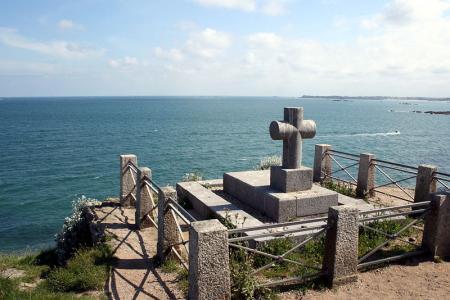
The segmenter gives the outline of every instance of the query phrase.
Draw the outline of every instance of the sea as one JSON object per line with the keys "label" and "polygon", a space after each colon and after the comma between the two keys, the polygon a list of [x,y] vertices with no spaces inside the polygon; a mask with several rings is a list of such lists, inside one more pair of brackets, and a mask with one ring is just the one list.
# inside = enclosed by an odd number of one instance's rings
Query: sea
{"label": "sea", "polygon": [[53,246],[55,235],[70,212],[72,201],[82,196],[98,199],[119,196],[119,154],[137,154],[139,166],[151,167],[155,181],[162,186],[179,182],[186,173],[198,172],[208,179],[221,178],[224,172],[254,169],[263,157],[281,155],[282,142],[271,140],[268,127],[271,121],[283,119],[283,107],[304,107],[305,118],[315,120],[318,126],[315,138],[303,141],[303,165],[312,166],[315,144],[322,143],[332,144],[333,149],[357,154],[367,152],[375,154],[377,158],[416,166],[423,163],[436,165],[443,172],[450,172],[450,116],[415,113],[411,111],[450,111],[450,103],[445,101],[381,100],[354,99],[346,101],[335,101],[331,99],[267,97],[55,97],[51,98],[0,98],[0,252],[7,252],[41,249]]}

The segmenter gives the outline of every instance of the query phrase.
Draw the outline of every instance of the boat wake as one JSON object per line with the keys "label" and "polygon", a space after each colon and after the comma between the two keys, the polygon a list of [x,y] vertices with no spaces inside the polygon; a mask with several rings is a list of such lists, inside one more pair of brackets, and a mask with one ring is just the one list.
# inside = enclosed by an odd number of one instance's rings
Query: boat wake
{"label": "boat wake", "polygon": [[322,135],[318,137],[352,137],[357,136],[364,137],[383,136],[394,136],[402,134],[399,132],[401,131],[392,131],[394,132],[375,133],[363,133],[345,134],[340,134]]}

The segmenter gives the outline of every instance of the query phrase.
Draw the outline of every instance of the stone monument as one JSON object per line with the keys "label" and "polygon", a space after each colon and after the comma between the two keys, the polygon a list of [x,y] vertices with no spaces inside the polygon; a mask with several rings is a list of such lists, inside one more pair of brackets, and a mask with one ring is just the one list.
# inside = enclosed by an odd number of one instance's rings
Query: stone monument
{"label": "stone monument", "polygon": [[224,173],[223,186],[225,192],[266,215],[273,220],[279,222],[285,222],[299,217],[327,213],[330,206],[338,205],[338,193],[312,184],[313,178],[313,173],[312,169],[301,165],[302,153],[302,140],[315,137],[316,125],[313,120],[303,120],[303,108],[288,107],[284,109],[284,121],[272,121],[269,128],[271,138],[275,140],[283,140],[283,151],[282,166],[273,167],[269,170]]}

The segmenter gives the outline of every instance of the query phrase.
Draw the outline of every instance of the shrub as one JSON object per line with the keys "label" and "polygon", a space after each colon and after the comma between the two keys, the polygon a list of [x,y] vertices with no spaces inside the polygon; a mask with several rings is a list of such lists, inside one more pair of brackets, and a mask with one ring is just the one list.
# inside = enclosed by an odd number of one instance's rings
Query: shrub
{"label": "shrub", "polygon": [[260,160],[260,163],[256,166],[256,170],[267,170],[271,168],[269,167],[276,166],[281,166],[282,164],[282,160],[280,156],[268,156],[270,157],[266,157]]}
{"label": "shrub", "polygon": [[106,245],[102,245],[88,249],[79,249],[72,258],[68,261],[66,266],[57,268],[50,271],[47,277],[46,284],[49,290],[60,292],[67,292],[72,291],[77,292],[100,289],[102,288],[108,276],[110,267],[113,261],[111,251]]}
{"label": "shrub", "polygon": [[87,221],[83,216],[83,210],[87,207],[102,204],[98,200],[82,197],[72,202],[72,215],[65,218],[65,220],[61,230],[56,236],[55,240],[57,245],[56,253],[59,264],[64,264],[71,255],[79,248],[91,245],[91,238]]}
{"label": "shrub", "polygon": [[345,183],[337,181],[338,182],[334,182],[330,180],[331,181],[327,181],[323,182],[322,186],[326,188],[337,192],[343,195],[351,197],[356,198],[356,193],[354,189],[349,185]]}
{"label": "shrub", "polygon": [[194,171],[194,172],[184,174],[184,175],[182,179],[183,182],[196,181],[201,181],[203,178],[202,174],[198,171]]}

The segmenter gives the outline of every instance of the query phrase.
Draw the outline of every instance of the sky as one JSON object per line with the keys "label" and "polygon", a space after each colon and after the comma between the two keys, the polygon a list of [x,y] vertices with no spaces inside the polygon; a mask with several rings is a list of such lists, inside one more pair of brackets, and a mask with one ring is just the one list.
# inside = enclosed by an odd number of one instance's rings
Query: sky
{"label": "sky", "polygon": [[173,95],[274,96],[328,95],[374,95],[450,97],[450,0],[210,0],[39,0],[0,0],[0,96],[84,96]]}

